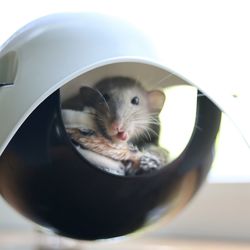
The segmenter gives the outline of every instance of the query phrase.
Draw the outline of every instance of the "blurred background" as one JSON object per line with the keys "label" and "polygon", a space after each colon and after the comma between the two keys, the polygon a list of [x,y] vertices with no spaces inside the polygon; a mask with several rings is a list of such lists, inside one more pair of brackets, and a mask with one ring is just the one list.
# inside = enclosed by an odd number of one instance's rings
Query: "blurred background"
{"label": "blurred background", "polygon": [[[250,150],[239,131],[232,122],[229,117],[223,114],[221,128],[218,136],[215,150],[216,154],[212,169],[205,184],[192,201],[170,224],[165,225],[151,233],[147,233],[143,238],[153,238],[158,240],[167,239],[181,239],[214,241],[245,242],[250,242],[250,218],[249,214],[250,208]],[[154,1],[153,5],[147,4],[143,1],[125,1],[121,1],[122,5],[118,7],[117,1],[79,1],[73,0],[69,1],[63,0],[59,1],[27,1],[29,0],[19,1],[10,0],[1,2],[0,13],[0,45],[4,43],[13,33],[25,24],[32,20],[45,15],[56,12],[87,11],[102,11],[110,13],[114,15],[130,15],[132,19],[140,21],[140,15],[147,15],[150,21],[160,14],[162,18],[170,13],[171,8],[187,13],[198,5],[204,10],[206,7],[209,14],[213,19],[213,10],[220,14],[221,18],[228,18],[237,19],[248,7],[247,1],[209,1],[210,5],[204,0],[204,6],[200,6],[197,1],[190,1],[189,9],[182,1],[176,1],[174,6],[167,1]],[[10,207],[0,197],[0,246],[5,236],[14,232],[28,233],[34,231],[35,225],[21,216]],[[175,113],[184,115],[177,115],[170,125],[178,132],[186,128],[185,124],[188,119],[192,122],[193,116],[182,109],[182,111],[178,110],[178,100],[184,100],[189,96],[186,91],[185,87],[179,87],[178,91],[171,89],[168,100],[176,107]],[[180,136],[172,130],[174,132],[166,136],[167,147],[171,148],[174,151],[178,152],[179,148],[175,146],[185,143],[185,138]],[[248,85],[242,83],[239,76],[239,82],[236,95],[241,96],[247,96]],[[250,101],[246,102],[246,97],[243,102],[250,105]],[[245,61],[241,64],[244,65],[248,62]],[[144,12],[139,12],[141,7]],[[244,115],[249,117],[249,113]],[[185,19],[179,19],[185,22]],[[211,41],[215,38],[211,37]],[[174,142],[178,140],[177,144]]]}

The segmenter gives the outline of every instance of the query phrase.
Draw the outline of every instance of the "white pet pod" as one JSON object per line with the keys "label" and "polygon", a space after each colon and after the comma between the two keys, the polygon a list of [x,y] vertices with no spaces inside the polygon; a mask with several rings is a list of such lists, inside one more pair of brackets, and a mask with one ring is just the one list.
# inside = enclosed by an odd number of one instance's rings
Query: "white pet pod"
{"label": "white pet pod", "polygon": [[[0,131],[0,190],[3,197],[14,207],[24,215],[34,221],[53,230],[59,234],[80,239],[97,239],[115,237],[130,233],[163,217],[170,218],[189,201],[204,179],[211,164],[214,143],[220,122],[220,110],[205,96],[198,99],[198,104],[196,124],[199,129],[195,129],[189,142],[182,154],[165,168],[147,175],[124,177],[112,175],[93,166],[77,152],[67,135],[61,118],[60,103],[60,88],[62,91],[61,98],[66,98],[73,95],[83,80],[89,85],[105,77],[118,75],[136,78],[140,75],[140,81],[148,83],[145,88],[154,89],[152,82],[157,82],[159,87],[189,83],[167,69],[157,50],[157,44],[154,43],[138,29],[121,20],[98,14],[60,14],[42,18],[28,25],[19,31],[4,44],[0,52],[0,113],[1,124]],[[167,78],[171,75],[171,81]]]}

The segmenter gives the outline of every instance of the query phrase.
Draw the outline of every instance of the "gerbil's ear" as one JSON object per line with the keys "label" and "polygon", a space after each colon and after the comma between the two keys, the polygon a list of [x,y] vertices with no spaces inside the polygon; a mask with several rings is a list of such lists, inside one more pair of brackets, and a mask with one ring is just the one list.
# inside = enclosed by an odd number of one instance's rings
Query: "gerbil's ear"
{"label": "gerbil's ear", "polygon": [[163,92],[159,90],[153,90],[146,93],[148,94],[149,108],[151,112],[155,112],[160,113],[161,109],[162,110],[165,100],[165,96],[164,92]]}
{"label": "gerbil's ear", "polygon": [[83,105],[92,107],[96,104],[94,103],[100,100],[97,99],[99,99],[99,95],[96,91],[96,90],[90,87],[84,86],[80,88],[79,93],[80,91],[80,96],[82,104],[85,104]]}

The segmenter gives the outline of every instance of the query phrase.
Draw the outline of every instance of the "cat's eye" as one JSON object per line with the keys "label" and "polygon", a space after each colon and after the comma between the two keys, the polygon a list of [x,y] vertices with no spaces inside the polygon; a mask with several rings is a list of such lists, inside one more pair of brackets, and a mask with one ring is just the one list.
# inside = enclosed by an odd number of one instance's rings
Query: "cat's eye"
{"label": "cat's eye", "polygon": [[139,97],[136,96],[131,99],[131,103],[134,105],[138,105],[139,103]]}
{"label": "cat's eye", "polygon": [[105,101],[109,101],[110,97],[108,94],[103,94],[103,99],[104,97]]}

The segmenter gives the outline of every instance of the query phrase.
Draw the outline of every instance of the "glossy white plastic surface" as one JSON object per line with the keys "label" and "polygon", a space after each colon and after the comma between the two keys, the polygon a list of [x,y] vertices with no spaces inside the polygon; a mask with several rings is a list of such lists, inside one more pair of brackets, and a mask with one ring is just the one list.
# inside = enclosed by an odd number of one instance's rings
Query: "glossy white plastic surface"
{"label": "glossy white plastic surface", "polygon": [[[136,64],[140,69],[142,64],[151,69],[151,73],[159,79],[164,76],[172,76],[173,81],[169,81],[168,84],[186,84],[190,83],[198,87],[224,111],[228,114],[240,129],[246,140],[250,145],[250,121],[246,119],[246,113],[242,112],[243,103],[237,100],[236,94],[224,89],[225,84],[218,85],[214,82],[208,82],[205,74],[202,80],[195,68],[190,71],[190,65],[183,70],[180,63],[181,58],[177,55],[175,56],[171,47],[172,39],[170,44],[163,43],[159,32],[157,38],[152,26],[145,32],[145,28],[136,27],[125,21],[106,15],[85,13],[81,14],[60,14],[44,17],[27,25],[15,34],[0,48],[0,61],[6,54],[14,52],[17,64],[14,86],[0,89],[0,117],[1,121],[0,138],[0,155],[23,122],[36,107],[53,92],[84,73],[96,68],[111,64],[124,63],[129,67],[129,63],[133,63],[134,74],[136,74]],[[144,80],[148,77],[148,71],[142,72],[139,79]]]}

